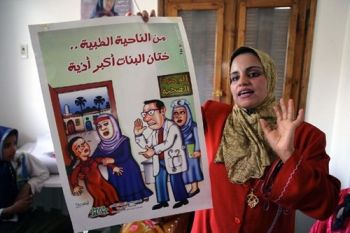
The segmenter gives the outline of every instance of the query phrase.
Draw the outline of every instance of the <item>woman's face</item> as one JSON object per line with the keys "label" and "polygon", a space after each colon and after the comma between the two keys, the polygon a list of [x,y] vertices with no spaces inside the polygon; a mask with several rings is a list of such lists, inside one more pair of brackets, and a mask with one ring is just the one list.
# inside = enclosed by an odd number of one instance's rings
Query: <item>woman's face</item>
{"label": "woman's face", "polygon": [[235,104],[242,108],[249,109],[254,108],[260,105],[268,95],[268,86],[267,79],[264,73],[262,65],[259,59],[254,55],[250,53],[244,53],[235,57],[231,65],[230,76],[230,85],[231,91],[233,98]]}
{"label": "woman's face", "polygon": [[182,107],[176,107],[173,111],[173,120],[177,125],[181,127],[182,126],[186,123],[187,119],[187,113],[186,108],[181,106]]}
{"label": "woman's face", "polygon": [[97,129],[100,136],[104,139],[111,139],[114,135],[115,131],[114,130],[113,125],[110,119],[105,119],[107,120],[101,120],[97,125]]}

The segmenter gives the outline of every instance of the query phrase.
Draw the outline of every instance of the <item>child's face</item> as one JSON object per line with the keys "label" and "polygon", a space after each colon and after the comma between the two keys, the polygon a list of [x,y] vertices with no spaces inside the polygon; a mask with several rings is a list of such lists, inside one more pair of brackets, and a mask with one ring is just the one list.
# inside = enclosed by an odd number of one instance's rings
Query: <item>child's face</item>
{"label": "child's face", "polygon": [[173,120],[177,125],[181,127],[182,126],[186,123],[187,119],[187,112],[185,108],[186,107],[176,107],[178,108],[174,109],[173,114]]}
{"label": "child's face", "polygon": [[90,154],[90,147],[88,143],[83,139],[79,138],[78,140],[73,143],[72,148],[72,149],[74,153],[79,159],[84,161],[87,160]]}
{"label": "child's face", "polygon": [[3,160],[7,161],[11,161],[13,159],[17,149],[17,136],[15,135],[10,135],[5,139],[3,149]]}

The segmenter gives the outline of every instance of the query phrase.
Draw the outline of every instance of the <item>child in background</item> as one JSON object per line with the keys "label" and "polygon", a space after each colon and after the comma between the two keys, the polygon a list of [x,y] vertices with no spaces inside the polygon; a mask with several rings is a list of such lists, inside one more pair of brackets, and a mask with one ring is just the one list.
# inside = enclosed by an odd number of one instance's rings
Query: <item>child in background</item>
{"label": "child in background", "polygon": [[[0,232],[5,233],[9,232],[13,233],[18,232],[72,232],[70,220],[63,216],[54,216],[32,208],[33,200],[33,196],[41,191],[45,180],[49,178],[49,173],[46,167],[40,163],[40,161],[33,156],[27,153],[21,153],[17,152],[17,148],[18,130],[0,126],[0,214]],[[65,224],[60,226],[54,223],[55,221],[60,224]]]}

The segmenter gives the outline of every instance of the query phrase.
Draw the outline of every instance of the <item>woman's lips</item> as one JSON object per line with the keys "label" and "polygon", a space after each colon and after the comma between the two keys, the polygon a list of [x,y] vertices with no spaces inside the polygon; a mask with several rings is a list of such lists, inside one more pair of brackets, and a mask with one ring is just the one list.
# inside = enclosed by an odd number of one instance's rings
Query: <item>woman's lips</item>
{"label": "woman's lips", "polygon": [[249,89],[245,90],[243,90],[238,93],[238,96],[241,97],[248,97],[254,93],[254,91]]}

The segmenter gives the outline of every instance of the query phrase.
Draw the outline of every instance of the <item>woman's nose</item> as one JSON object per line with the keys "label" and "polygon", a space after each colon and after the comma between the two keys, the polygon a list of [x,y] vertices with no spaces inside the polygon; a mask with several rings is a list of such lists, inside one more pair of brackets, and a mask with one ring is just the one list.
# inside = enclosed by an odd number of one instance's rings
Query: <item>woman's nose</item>
{"label": "woman's nose", "polygon": [[12,146],[11,147],[11,153],[15,154],[17,149],[17,147],[18,146],[14,145]]}
{"label": "woman's nose", "polygon": [[248,76],[247,75],[243,73],[243,75],[242,73],[238,81],[238,85],[245,85],[249,84],[250,80]]}

